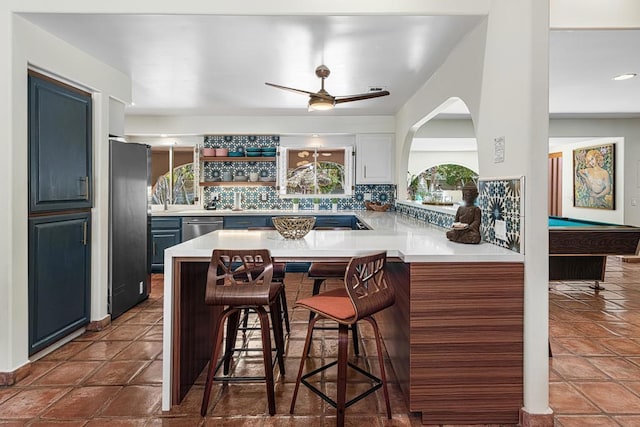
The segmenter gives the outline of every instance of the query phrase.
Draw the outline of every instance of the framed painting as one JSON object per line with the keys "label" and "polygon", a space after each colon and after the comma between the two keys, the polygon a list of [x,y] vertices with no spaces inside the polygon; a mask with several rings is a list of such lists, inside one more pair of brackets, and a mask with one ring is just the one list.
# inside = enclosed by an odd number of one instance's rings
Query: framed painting
{"label": "framed painting", "polygon": [[615,208],[615,144],[612,143],[589,147],[585,147],[573,150],[574,194],[574,206],[579,207],[614,210]]}

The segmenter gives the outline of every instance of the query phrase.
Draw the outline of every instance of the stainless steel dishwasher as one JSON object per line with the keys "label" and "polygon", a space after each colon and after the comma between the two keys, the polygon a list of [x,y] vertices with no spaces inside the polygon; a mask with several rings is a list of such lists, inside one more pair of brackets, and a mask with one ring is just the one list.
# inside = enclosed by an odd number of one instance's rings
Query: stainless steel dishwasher
{"label": "stainless steel dishwasher", "polygon": [[186,241],[210,232],[223,229],[223,217],[215,217],[199,216],[197,217],[183,217],[182,224],[182,242]]}

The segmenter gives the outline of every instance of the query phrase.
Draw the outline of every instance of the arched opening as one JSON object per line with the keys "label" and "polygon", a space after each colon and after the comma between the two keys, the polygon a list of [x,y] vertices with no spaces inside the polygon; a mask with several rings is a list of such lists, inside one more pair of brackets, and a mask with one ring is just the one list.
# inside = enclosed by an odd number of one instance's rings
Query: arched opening
{"label": "arched opening", "polygon": [[415,131],[412,136],[407,159],[407,200],[443,202],[456,202],[461,200],[461,187],[470,180],[476,182],[479,174],[478,159],[478,150],[473,123],[466,105],[460,98],[450,98],[414,126]]}

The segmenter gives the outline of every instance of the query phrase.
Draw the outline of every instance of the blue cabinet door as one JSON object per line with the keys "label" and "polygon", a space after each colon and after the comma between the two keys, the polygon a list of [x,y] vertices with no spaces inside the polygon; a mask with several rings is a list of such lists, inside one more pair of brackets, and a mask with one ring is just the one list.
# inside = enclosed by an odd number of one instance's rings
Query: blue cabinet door
{"label": "blue cabinet door", "polygon": [[180,243],[180,230],[174,229],[176,230],[152,230],[152,272],[164,272],[164,250]]}
{"label": "blue cabinet door", "polygon": [[76,213],[51,216],[45,216],[29,219],[29,267],[28,288],[29,310],[29,354],[33,354],[88,323],[90,318],[90,213]]}
{"label": "blue cabinet door", "polygon": [[181,224],[182,222],[180,217],[155,217],[151,219],[151,236],[152,240],[151,251],[151,268],[152,272],[164,272],[164,250],[181,242]]}
{"label": "blue cabinet door", "polygon": [[30,170],[29,195],[31,212],[54,211],[92,207],[91,181],[92,145],[92,107],[90,94],[51,80],[45,77],[29,74],[29,152]]}
{"label": "blue cabinet door", "polygon": [[264,216],[225,216],[223,226],[224,229],[247,229],[251,227],[258,227],[271,226],[270,217]]}

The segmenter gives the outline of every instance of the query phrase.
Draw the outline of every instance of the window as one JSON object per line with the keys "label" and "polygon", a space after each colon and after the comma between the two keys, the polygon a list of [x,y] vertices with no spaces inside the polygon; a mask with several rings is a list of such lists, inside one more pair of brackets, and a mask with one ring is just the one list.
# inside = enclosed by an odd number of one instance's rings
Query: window
{"label": "window", "polygon": [[278,163],[278,185],[280,197],[299,197],[330,196],[334,197],[349,196],[353,194],[353,147],[338,147],[318,148],[310,147],[294,148],[280,148]]}

